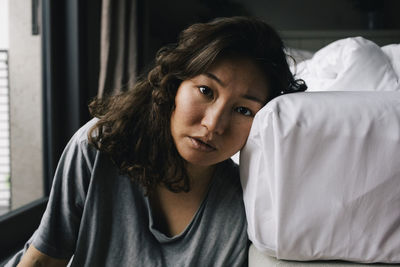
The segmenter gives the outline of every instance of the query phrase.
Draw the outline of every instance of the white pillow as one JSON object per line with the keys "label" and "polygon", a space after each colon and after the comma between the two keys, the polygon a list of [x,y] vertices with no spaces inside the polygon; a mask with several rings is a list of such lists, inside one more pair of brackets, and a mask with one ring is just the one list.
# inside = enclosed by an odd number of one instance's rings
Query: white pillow
{"label": "white pillow", "polygon": [[390,45],[389,45],[382,47],[382,51],[386,54],[390,61],[392,65],[394,70],[399,78],[400,78],[400,44],[392,44]]}
{"label": "white pillow", "polygon": [[297,66],[296,75],[297,77],[305,80],[308,86],[308,91],[400,91],[400,85],[396,74],[390,61],[381,48],[374,43],[361,37],[349,38],[336,41],[321,49],[314,54],[313,58],[302,62]]}
{"label": "white pillow", "polygon": [[[302,49],[293,48],[291,47],[287,47],[285,50],[285,52],[287,56],[287,60],[290,66],[294,65],[295,63],[297,64],[301,62],[312,58],[314,53],[310,51]],[[293,63],[293,58],[296,61],[294,62]]]}
{"label": "white pillow", "polygon": [[400,92],[306,92],[281,96],[271,101],[256,114],[247,142],[240,155],[240,171],[250,239],[258,250],[280,259],[297,260],[301,261],[322,259],[327,260],[335,259],[362,262],[381,262],[400,263]]}

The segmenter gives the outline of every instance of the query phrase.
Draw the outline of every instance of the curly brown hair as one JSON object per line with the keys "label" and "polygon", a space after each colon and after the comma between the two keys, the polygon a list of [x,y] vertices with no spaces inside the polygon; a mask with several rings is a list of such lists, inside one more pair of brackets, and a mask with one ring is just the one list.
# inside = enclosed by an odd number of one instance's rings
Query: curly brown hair
{"label": "curly brown hair", "polygon": [[269,83],[269,100],[281,94],[286,91],[290,92],[297,84],[293,77],[286,60],[283,43],[277,33],[270,26],[258,19],[245,17],[218,18],[208,23],[200,23],[190,26],[180,34],[177,43],[168,45],[159,50],[156,56],[154,66],[146,75],[141,76],[135,86],[127,91],[115,96],[111,96],[104,99],[96,99],[89,105],[91,114],[99,119],[89,133],[89,142],[101,151],[109,155],[122,174],[126,174],[145,188],[147,192],[152,189],[158,184],[163,184],[172,192],[189,191],[190,187],[189,179],[185,167],[185,162],[180,156],[176,148],[170,132],[170,120],[174,107],[177,90],[182,81],[203,73],[222,55],[237,55],[249,58],[255,62],[265,74]]}

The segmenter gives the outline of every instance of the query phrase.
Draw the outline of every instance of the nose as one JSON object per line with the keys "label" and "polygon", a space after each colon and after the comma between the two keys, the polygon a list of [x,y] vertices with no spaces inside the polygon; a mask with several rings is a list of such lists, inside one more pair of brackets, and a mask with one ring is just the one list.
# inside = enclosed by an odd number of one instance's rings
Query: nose
{"label": "nose", "polygon": [[226,130],[229,127],[231,119],[230,116],[231,116],[231,112],[223,105],[217,106],[219,105],[215,105],[208,107],[205,112],[202,121],[202,125],[207,128],[209,134],[215,134],[222,135]]}

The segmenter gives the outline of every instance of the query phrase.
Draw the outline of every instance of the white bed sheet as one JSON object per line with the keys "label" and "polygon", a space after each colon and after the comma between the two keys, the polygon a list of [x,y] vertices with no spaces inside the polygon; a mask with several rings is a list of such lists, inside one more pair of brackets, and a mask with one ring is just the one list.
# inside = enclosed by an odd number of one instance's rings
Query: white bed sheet
{"label": "white bed sheet", "polygon": [[370,267],[390,267],[395,265],[383,264],[373,264],[375,265],[367,264],[362,264],[349,262],[337,261],[309,261],[305,262],[295,261],[289,261],[277,260],[276,258],[269,256],[264,253],[259,252],[252,244],[249,250],[249,267],[278,267],[276,266],[283,267],[361,267],[361,266],[365,267],[369,266]]}
{"label": "white bed sheet", "polygon": [[246,145],[242,150],[240,156],[240,166],[246,212],[249,226],[248,231],[250,239],[259,251],[278,258],[303,261],[337,259],[361,262],[400,262],[400,92],[306,92],[278,97],[269,103],[256,116]]}

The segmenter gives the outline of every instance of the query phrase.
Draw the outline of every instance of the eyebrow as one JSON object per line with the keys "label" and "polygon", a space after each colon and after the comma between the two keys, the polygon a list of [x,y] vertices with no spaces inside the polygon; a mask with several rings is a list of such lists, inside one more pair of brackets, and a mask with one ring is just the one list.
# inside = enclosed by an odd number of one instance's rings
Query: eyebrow
{"label": "eyebrow", "polygon": [[254,96],[250,95],[246,95],[248,94],[242,96],[242,97],[247,99],[250,100],[260,103],[261,105],[265,105],[266,101],[264,101]]}
{"label": "eyebrow", "polygon": [[[242,96],[243,98],[257,102],[263,105],[267,102],[262,100],[261,99],[251,95],[246,94]],[[225,86],[224,82],[221,80],[215,75],[209,72],[206,72],[205,75],[210,78],[214,80],[218,83],[223,86]]]}
{"label": "eyebrow", "polygon": [[225,86],[224,82],[221,81],[223,80],[221,80],[215,75],[211,73],[207,72],[206,71],[205,75],[210,78],[214,80],[218,83],[223,86]]}

